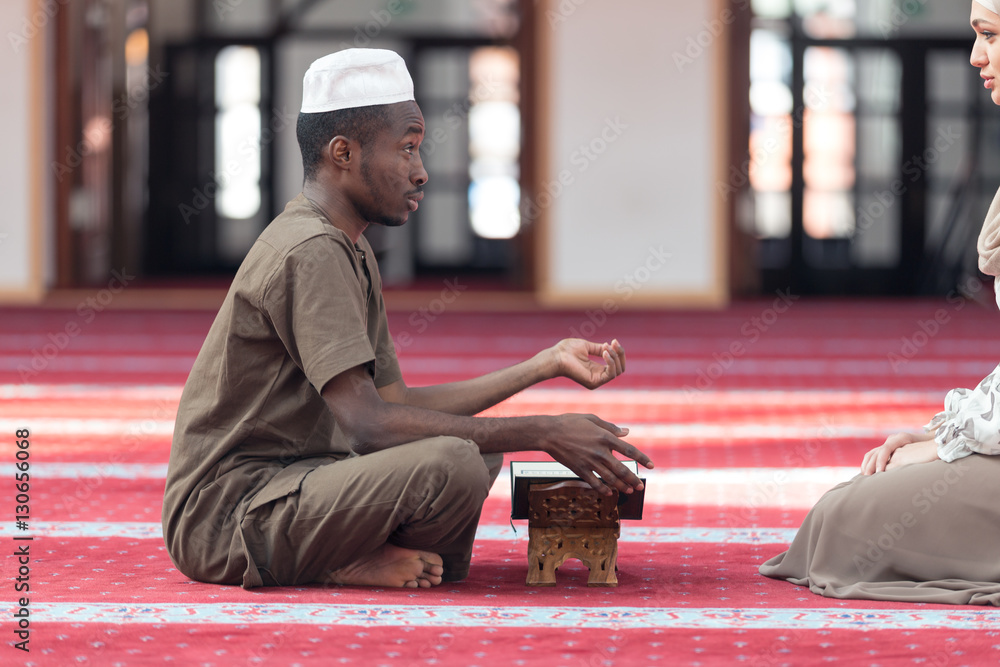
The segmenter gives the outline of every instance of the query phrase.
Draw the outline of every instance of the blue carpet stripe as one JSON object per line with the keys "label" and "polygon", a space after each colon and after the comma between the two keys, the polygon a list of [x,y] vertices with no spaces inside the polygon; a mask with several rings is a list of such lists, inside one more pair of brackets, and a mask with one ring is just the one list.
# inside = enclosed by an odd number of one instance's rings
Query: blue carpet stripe
{"label": "blue carpet stripe", "polygon": [[32,623],[171,624],[288,624],[325,626],[515,628],[676,629],[798,629],[905,630],[938,629],[985,630],[996,628],[996,611],[975,609],[935,610],[891,609],[827,610],[791,608],[749,609],[652,607],[517,607],[397,605],[199,603],[195,604],[161,604],[49,603],[41,602],[33,605]]}

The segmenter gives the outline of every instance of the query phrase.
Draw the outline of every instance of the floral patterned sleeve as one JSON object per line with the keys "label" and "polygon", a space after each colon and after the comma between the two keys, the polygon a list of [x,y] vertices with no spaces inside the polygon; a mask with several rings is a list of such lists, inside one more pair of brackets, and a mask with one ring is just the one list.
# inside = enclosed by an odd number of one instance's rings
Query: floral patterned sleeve
{"label": "floral patterned sleeve", "polygon": [[943,411],[937,414],[925,428],[929,431],[935,431],[935,440],[938,446],[938,456],[947,463],[975,453],[991,455],[1000,454],[1000,372],[1000,365],[991,373],[973,390],[961,388],[949,391],[945,398]]}

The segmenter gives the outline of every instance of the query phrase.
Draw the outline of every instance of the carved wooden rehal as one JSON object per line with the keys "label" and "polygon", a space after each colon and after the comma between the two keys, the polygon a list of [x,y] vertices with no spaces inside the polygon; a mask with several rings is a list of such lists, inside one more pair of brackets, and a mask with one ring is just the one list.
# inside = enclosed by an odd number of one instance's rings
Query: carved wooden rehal
{"label": "carved wooden rehal", "polygon": [[570,480],[561,482],[529,485],[529,541],[528,550],[529,570],[525,584],[535,586],[552,586],[556,585],[555,570],[569,558],[577,558],[589,568],[588,586],[612,587],[618,584],[616,573],[617,543],[620,532],[617,490],[610,496],[601,495],[582,480]]}

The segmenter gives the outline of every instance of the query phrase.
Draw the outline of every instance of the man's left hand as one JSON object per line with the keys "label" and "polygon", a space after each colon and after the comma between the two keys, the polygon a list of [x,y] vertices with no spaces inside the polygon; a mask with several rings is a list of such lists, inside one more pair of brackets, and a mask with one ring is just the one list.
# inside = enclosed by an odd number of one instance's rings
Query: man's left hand
{"label": "man's left hand", "polygon": [[[608,343],[597,343],[579,339],[564,339],[551,349],[555,356],[558,375],[569,378],[590,390],[601,386],[624,372],[626,359],[623,346],[615,339]],[[603,359],[603,365],[594,360],[595,357]]]}

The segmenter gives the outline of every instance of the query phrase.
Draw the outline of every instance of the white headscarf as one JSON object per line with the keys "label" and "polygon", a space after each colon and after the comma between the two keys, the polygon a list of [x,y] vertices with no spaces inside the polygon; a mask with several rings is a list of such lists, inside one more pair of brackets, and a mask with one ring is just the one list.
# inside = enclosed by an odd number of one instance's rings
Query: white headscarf
{"label": "white headscarf", "polygon": [[990,11],[996,14],[1000,15],[997,8],[996,3],[992,0],[974,0],[982,5]]}

